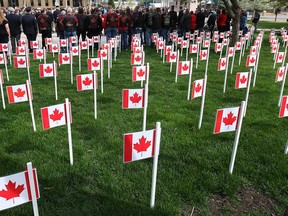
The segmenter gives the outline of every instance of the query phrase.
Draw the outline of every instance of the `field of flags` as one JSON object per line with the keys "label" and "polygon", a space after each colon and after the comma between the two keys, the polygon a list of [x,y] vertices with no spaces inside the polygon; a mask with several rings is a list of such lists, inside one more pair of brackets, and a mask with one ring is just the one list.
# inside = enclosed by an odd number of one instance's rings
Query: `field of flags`
{"label": "field of flags", "polygon": [[[173,43],[169,44],[156,34],[152,36],[155,49],[141,45],[139,35],[133,37],[130,51],[121,51],[120,35],[108,41],[98,36],[83,42],[76,37],[65,39],[49,38],[45,40],[48,49],[42,48],[40,41],[32,41],[33,53],[28,55],[27,40],[19,40],[15,55],[11,55],[11,44],[0,44],[0,84],[2,104],[0,134],[1,169],[0,188],[0,210],[7,215],[48,215],[109,214],[116,215],[121,211],[125,215],[149,212],[145,215],[173,215],[185,206],[197,207],[199,212],[210,207],[205,204],[210,195],[220,190],[232,195],[240,185],[248,182],[261,192],[263,184],[271,185],[268,195],[275,196],[279,191],[277,185],[283,183],[287,175],[287,155],[288,151],[286,121],[280,118],[288,116],[288,101],[285,92],[288,34],[283,29],[280,37],[273,32],[247,33],[232,47],[230,43],[231,32],[219,33],[187,33],[181,38],[175,33],[169,34]],[[278,166],[272,173],[275,179],[270,182],[271,168]],[[32,205],[21,205],[32,200]],[[280,201],[284,207],[287,201]]]}

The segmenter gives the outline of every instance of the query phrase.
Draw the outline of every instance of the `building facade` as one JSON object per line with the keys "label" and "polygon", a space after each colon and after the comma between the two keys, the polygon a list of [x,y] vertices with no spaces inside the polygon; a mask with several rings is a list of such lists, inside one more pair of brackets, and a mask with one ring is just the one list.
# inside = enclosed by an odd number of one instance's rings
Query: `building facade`
{"label": "building facade", "polygon": [[69,6],[71,7],[86,6],[91,3],[91,0],[0,0],[0,7],[5,7],[3,8],[11,7],[15,7],[20,8],[30,6],[34,8],[55,8],[56,5],[58,5],[62,8],[65,8]]}

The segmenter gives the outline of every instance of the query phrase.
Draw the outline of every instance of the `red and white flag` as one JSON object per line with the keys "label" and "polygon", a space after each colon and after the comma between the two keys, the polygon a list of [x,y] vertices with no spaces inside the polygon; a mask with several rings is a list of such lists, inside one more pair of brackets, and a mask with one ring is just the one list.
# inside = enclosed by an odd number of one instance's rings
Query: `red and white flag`
{"label": "red and white flag", "polygon": [[30,48],[33,49],[39,49],[40,48],[39,45],[38,41],[30,41]]}
{"label": "red and white flag", "polygon": [[76,43],[77,41],[77,40],[76,36],[70,36],[69,39],[70,43]]}
{"label": "red and white flag", "polygon": [[279,118],[282,118],[288,116],[288,99],[287,101],[288,96],[282,96],[280,109],[279,112]]}
{"label": "red and white flag", "polygon": [[256,60],[257,56],[255,55],[248,55],[247,58],[246,63],[246,67],[251,67],[256,65]]}
{"label": "red and white flag", "polygon": [[210,43],[210,40],[203,40],[203,48],[208,48]]}
{"label": "red and white flag", "polygon": [[220,33],[219,37],[222,38],[224,38],[224,32],[220,32]]}
{"label": "red and white flag", "polygon": [[228,57],[233,57],[234,55],[234,49],[236,48],[232,47],[229,47],[228,50]]}
{"label": "red and white flag", "polygon": [[78,46],[71,46],[70,48],[70,52],[71,52],[73,56],[78,56],[79,54],[79,50]]}
{"label": "red and white flag", "polygon": [[16,48],[16,54],[19,55],[26,55],[26,47],[24,46],[19,46],[17,47]]}
{"label": "red and white flag", "polygon": [[[77,84],[77,91],[92,90],[94,89],[94,79],[93,74],[80,74],[82,75],[78,75],[76,76]],[[97,83],[97,75],[96,78],[96,89],[98,88]]]}
{"label": "red and white flag", "polygon": [[172,46],[170,45],[166,46],[164,48],[164,55],[168,55],[168,53],[172,51]]}
{"label": "red and white flag", "polygon": [[276,44],[274,45],[272,45],[271,49],[271,53],[276,53],[278,48],[278,45]]}
{"label": "red and white flag", "polygon": [[34,49],[33,52],[33,59],[44,59],[44,50],[42,49]]}
{"label": "red and white flag", "polygon": [[[55,127],[65,125],[67,124],[67,122],[66,105],[64,102],[63,104],[59,104],[47,107],[41,108],[42,125],[44,130],[46,130]],[[70,108],[69,106],[70,111],[69,111],[71,115],[70,114],[71,124],[72,122],[72,116],[71,109],[71,105],[69,102]]]}
{"label": "red and white flag", "polygon": [[49,51],[53,53],[58,52],[59,52],[58,45],[56,44],[51,44],[49,47]]}
{"label": "red and white flag", "polygon": [[175,51],[173,52],[169,52],[167,56],[167,60],[166,58],[167,63],[176,62],[177,62],[177,52]]}
{"label": "red and white flag", "polygon": [[110,44],[109,43],[105,43],[103,44],[102,45],[102,49],[107,50],[109,50]]}
{"label": "red and white flag", "polygon": [[236,74],[235,89],[243,88],[247,88],[248,86],[249,76],[249,72],[239,72]]}
{"label": "red and white flag", "polygon": [[194,54],[198,52],[197,44],[191,44],[190,46],[189,53]]}
{"label": "red and white flag", "polygon": [[132,53],[131,56],[131,65],[141,65],[143,61],[143,52],[141,53]]}
{"label": "red and white flag", "polygon": [[284,59],[285,53],[286,52],[278,52],[276,56],[275,61],[277,63],[282,63]]}
{"label": "red and white flag", "polygon": [[178,75],[185,75],[190,73],[190,61],[179,61],[178,66]]}
{"label": "red and white flag", "polygon": [[222,42],[224,46],[227,46],[228,42],[228,39],[226,38],[224,38]]}
{"label": "red and white flag", "polygon": [[208,50],[202,50],[201,49],[200,54],[199,60],[207,60],[208,52]]}
{"label": "red and white flag", "polygon": [[236,42],[235,46],[237,51],[241,50],[242,44],[241,42]]}
{"label": "red and white flag", "polygon": [[240,107],[231,107],[233,108],[229,108],[221,109],[217,110],[215,125],[214,130],[214,134],[224,132],[235,131],[237,126],[238,118],[240,111]]}
{"label": "red and white flag", "polygon": [[222,43],[215,43],[215,51],[216,53],[221,51],[222,47]]}
{"label": "red and white flag", "polygon": [[250,49],[250,55],[256,55],[257,53],[257,47],[255,46],[251,46]]}
{"label": "red and white flag", "polygon": [[91,71],[96,71],[101,69],[101,63],[100,58],[92,58],[88,59],[88,70]]}
{"label": "red and white flag", "polygon": [[80,43],[79,41],[80,50],[87,50],[88,45],[87,42],[88,41],[81,41]]}
{"label": "red and white flag", "polygon": [[52,45],[52,38],[45,38],[45,45],[48,46]]}
{"label": "red and white flag", "polygon": [[21,39],[18,41],[18,45],[21,46],[26,46],[27,45],[27,41],[25,39]]}
{"label": "red and white flag", "polygon": [[[20,84],[22,85],[18,85],[8,86],[6,87],[8,98],[9,103],[13,103],[24,102],[29,100],[28,95],[27,85],[25,84]],[[33,99],[32,94],[32,89],[30,84],[30,90],[31,94],[30,96],[31,100]]]}
{"label": "red and white flag", "polygon": [[124,147],[123,145],[124,150],[123,155],[124,153],[124,163],[130,162],[143,159],[149,158],[154,156],[155,133],[155,132],[154,128],[153,130],[124,134]]}
{"label": "red and white flag", "polygon": [[157,49],[161,50],[164,49],[164,42],[163,41],[159,41],[158,43],[157,41]]}
{"label": "red and white flag", "polygon": [[8,52],[9,50],[9,48],[8,43],[0,43],[0,52]]}
{"label": "red and white flag", "polygon": [[5,64],[5,58],[4,54],[0,54],[0,64]]}
{"label": "red and white flag", "polygon": [[196,39],[196,43],[199,44],[201,43],[202,39],[201,37],[197,37]]}
{"label": "red and white flag", "polygon": [[60,47],[66,47],[67,45],[67,39],[60,39],[59,41]]}
{"label": "red and white flag", "polygon": [[133,48],[133,53],[140,53],[144,50],[142,50],[142,46],[136,46],[134,47]]}
{"label": "red and white flag", "polygon": [[100,49],[102,50],[98,50],[98,58],[102,58],[104,60],[108,60],[108,50],[104,49]]}
{"label": "red and white flag", "polygon": [[[12,175],[1,177],[0,178],[0,211],[14,207],[32,201],[32,197],[31,192],[28,171],[24,171],[24,172],[17,173]],[[33,169],[33,176],[35,188],[36,196],[37,199],[40,198],[40,195],[37,174],[36,169]]]}
{"label": "red and white flag", "polygon": [[51,63],[49,64],[39,64],[39,76],[42,77],[53,77],[54,75],[54,71],[56,70],[56,71],[58,70],[54,68],[53,64]]}
{"label": "red and white flag", "polygon": [[94,43],[98,43],[99,41],[99,36],[93,36],[92,39]]}
{"label": "red and white flag", "polygon": [[276,74],[276,78],[275,82],[279,82],[283,81],[285,70],[285,66],[281,67],[279,67]]}
{"label": "red and white flag", "polygon": [[124,89],[122,93],[122,108],[128,109],[131,108],[144,108],[144,95],[145,89]]}
{"label": "red and white flag", "polygon": [[183,48],[183,49],[188,47],[188,41],[184,40],[183,40],[181,44],[181,48]]}
{"label": "red and white flag", "polygon": [[219,58],[218,63],[218,71],[221,71],[226,69],[227,65],[226,58]]}
{"label": "red and white flag", "polygon": [[29,60],[27,65],[27,61],[26,56],[14,56],[13,61],[14,59],[14,68],[27,68],[29,65]]}
{"label": "red and white flag", "polygon": [[60,53],[59,56],[59,63],[60,65],[65,64],[70,64],[70,53]]}
{"label": "red and white flag", "polygon": [[199,80],[195,80],[193,83],[192,90],[191,98],[193,99],[197,97],[201,97],[203,94],[203,89],[205,88],[204,83],[204,79],[197,79]]}
{"label": "red and white flag", "polygon": [[183,37],[177,37],[177,44],[180,45],[181,45],[182,41],[183,41]]}
{"label": "red and white flag", "polygon": [[146,75],[147,77],[146,70],[146,66],[133,66],[132,71],[132,80],[133,82],[138,81],[142,81],[146,80]]}
{"label": "red and white flag", "polygon": [[86,38],[87,44],[89,46],[87,47],[92,46],[92,39],[88,38]]}

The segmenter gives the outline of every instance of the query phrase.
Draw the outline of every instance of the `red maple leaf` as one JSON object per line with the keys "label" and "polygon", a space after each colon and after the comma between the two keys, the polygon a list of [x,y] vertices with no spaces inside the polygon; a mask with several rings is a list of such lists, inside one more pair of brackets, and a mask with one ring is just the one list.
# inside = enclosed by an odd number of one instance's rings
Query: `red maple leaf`
{"label": "red maple leaf", "polygon": [[87,46],[85,42],[84,44],[83,42],[82,47],[86,47]]}
{"label": "red maple leaf", "polygon": [[27,43],[24,41],[22,41],[22,45],[25,45]]}
{"label": "red maple leaf", "polygon": [[142,97],[141,95],[140,97],[136,91],[133,95],[133,96],[130,97],[130,101],[133,103],[139,103],[141,101]]}
{"label": "red maple leaf", "polygon": [[141,60],[141,57],[140,56],[136,56],[135,60],[137,61],[137,62]]}
{"label": "red maple leaf", "polygon": [[198,83],[195,88],[195,92],[197,93],[201,91],[202,87],[200,83]]}
{"label": "red maple leaf", "polygon": [[167,52],[170,52],[171,50],[170,46],[168,49],[167,47]]}
{"label": "red maple leaf", "polygon": [[196,51],[197,49],[197,47],[195,46],[193,46],[193,50]]}
{"label": "red maple leaf", "polygon": [[22,48],[18,51],[22,52],[26,51]]}
{"label": "red maple leaf", "polygon": [[135,53],[140,53],[141,52],[138,48]]}
{"label": "red maple leaf", "polygon": [[250,60],[250,64],[251,62],[252,64],[255,62],[255,58],[251,58]]}
{"label": "red maple leaf", "polygon": [[108,50],[109,46],[107,44],[104,48],[107,50]]}
{"label": "red maple leaf", "polygon": [[98,67],[99,66],[99,62],[96,60],[94,60],[94,62],[92,64],[93,67]]}
{"label": "red maple leaf", "polygon": [[241,44],[237,44],[237,47],[240,48],[241,46]]}
{"label": "red maple leaf", "polygon": [[57,50],[57,46],[53,46],[53,50]]}
{"label": "red maple leaf", "polygon": [[0,57],[0,62],[3,61],[4,58]]}
{"label": "red maple leaf", "polygon": [[220,49],[222,47],[219,45],[218,44],[217,49]]}
{"label": "red maple leaf", "polygon": [[283,58],[282,54],[281,56],[280,54],[278,58],[281,60]]}
{"label": "red maple leaf", "polygon": [[181,68],[185,71],[189,69],[190,68],[186,65],[188,64],[183,64],[185,65]]}
{"label": "red maple leaf", "polygon": [[177,56],[173,53],[170,57],[171,59],[175,59],[176,57]]}
{"label": "red maple leaf", "polygon": [[77,53],[78,51],[76,48],[72,50],[73,53]]}
{"label": "red maple leaf", "polygon": [[4,44],[3,49],[7,49],[8,48],[6,44],[5,46]]}
{"label": "red maple leaf", "polygon": [[49,116],[51,120],[56,121],[61,120],[61,119],[63,116],[63,112],[59,112],[59,110],[55,108],[56,109],[52,112],[54,113],[49,115]]}
{"label": "red maple leaf", "polygon": [[22,65],[26,63],[25,62],[22,58],[19,60],[18,59],[18,64]]}
{"label": "red maple leaf", "polygon": [[282,77],[284,73],[283,74],[283,70],[281,70],[278,74],[279,77]]}
{"label": "red maple leaf", "polygon": [[226,125],[224,126],[230,125],[234,125],[232,124],[236,121],[237,117],[232,115],[234,114],[231,112],[227,115],[228,116],[223,118],[223,123]]}
{"label": "red maple leaf", "polygon": [[136,153],[147,151],[147,150],[151,145],[151,141],[146,141],[146,139],[143,135],[139,140],[139,143],[134,144],[134,149],[138,152]]}
{"label": "red maple leaf", "polygon": [[74,43],[76,40],[76,38],[73,37],[72,40]]}
{"label": "red maple leaf", "polygon": [[159,47],[162,47],[164,45],[161,43],[159,43]]}
{"label": "red maple leaf", "polygon": [[276,50],[278,48],[274,47],[273,46],[273,50]]}
{"label": "red maple leaf", "polygon": [[82,81],[85,86],[90,86],[91,82],[92,84],[92,78],[90,81],[89,77],[87,77]]}
{"label": "red maple leaf", "polygon": [[43,54],[40,50],[37,54],[39,57],[43,55]]}
{"label": "red maple leaf", "polygon": [[252,51],[254,54],[256,51],[255,47]]}
{"label": "red maple leaf", "polygon": [[206,47],[208,44],[208,42],[205,42]]}
{"label": "red maple leaf", "polygon": [[68,56],[64,56],[63,59],[64,61],[68,61],[69,59],[69,57]]}
{"label": "red maple leaf", "polygon": [[183,46],[186,46],[186,43],[184,41]]}
{"label": "red maple leaf", "polygon": [[286,109],[288,109],[288,104],[286,104]]}
{"label": "red maple leaf", "polygon": [[47,73],[50,73],[54,70],[49,66],[47,67],[46,67],[44,71]]}
{"label": "red maple leaf", "polygon": [[47,42],[50,43],[52,42],[51,39],[48,39]]}
{"label": "red maple leaf", "polygon": [[19,197],[20,197],[20,195],[23,191],[25,188],[24,189],[24,184],[20,185],[19,184],[16,188],[16,182],[13,183],[10,179],[8,183],[8,184],[5,185],[6,189],[5,191],[4,189],[0,191],[0,197],[2,197],[6,199],[6,201],[12,199],[13,199],[13,204],[14,202],[14,198]]}
{"label": "red maple leaf", "polygon": [[225,60],[224,60],[221,62],[221,66],[224,67],[226,64]]}
{"label": "red maple leaf", "polygon": [[38,47],[38,42],[37,44],[36,42],[32,45],[36,47],[37,45]]}
{"label": "red maple leaf", "polygon": [[25,91],[24,91],[20,88],[19,87],[15,93],[14,91],[14,95],[19,98],[24,96],[25,95]]}
{"label": "red maple leaf", "polygon": [[61,44],[64,45],[66,44],[66,41],[62,41]]}
{"label": "red maple leaf", "polygon": [[239,80],[241,84],[242,84],[246,83],[247,79],[245,76],[246,75],[243,75],[240,80]]}
{"label": "red maple leaf", "polygon": [[202,55],[204,57],[208,56],[207,55],[206,52],[203,52]]}
{"label": "red maple leaf", "polygon": [[102,52],[101,55],[102,57],[106,57],[107,56],[106,52]]}
{"label": "red maple leaf", "polygon": [[140,78],[141,77],[145,75],[145,71],[141,69],[137,72],[137,74]]}

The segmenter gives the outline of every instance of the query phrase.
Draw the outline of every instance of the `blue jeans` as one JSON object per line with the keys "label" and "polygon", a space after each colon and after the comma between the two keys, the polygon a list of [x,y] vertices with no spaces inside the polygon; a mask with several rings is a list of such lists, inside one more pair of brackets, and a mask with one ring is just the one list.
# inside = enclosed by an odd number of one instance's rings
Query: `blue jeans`
{"label": "blue jeans", "polygon": [[107,27],[106,30],[106,39],[108,43],[109,39],[115,37],[117,34],[117,28],[115,27]]}
{"label": "blue jeans", "polygon": [[142,28],[140,28],[136,27],[135,29],[134,27],[134,34],[140,34],[141,43],[142,45],[143,41],[142,35],[143,31]]}
{"label": "blue jeans", "polygon": [[146,45],[151,45],[151,43],[152,29],[150,27],[146,27],[145,36],[145,41]]}
{"label": "blue jeans", "polygon": [[128,30],[119,30],[119,32],[121,36],[121,50],[125,50],[128,49],[128,37],[127,39],[128,34]]}
{"label": "blue jeans", "polygon": [[[76,31],[71,32],[67,31],[64,31],[64,39],[68,39],[69,42],[69,37],[74,36],[76,36]],[[70,50],[70,43],[68,43],[68,50],[65,52],[69,52]],[[77,44],[73,43],[72,46],[75,46]]]}
{"label": "blue jeans", "polygon": [[169,29],[163,28],[161,30],[161,34],[163,38],[163,40],[165,40],[166,45],[168,42],[168,37]]}

